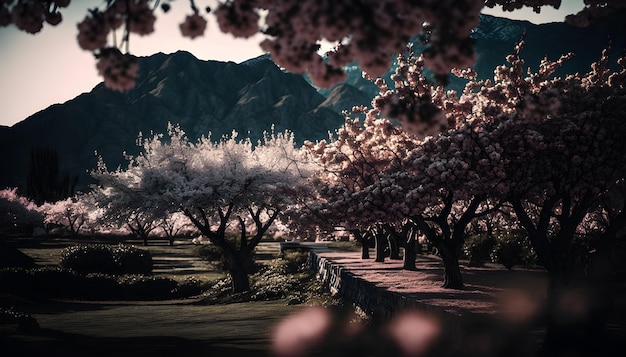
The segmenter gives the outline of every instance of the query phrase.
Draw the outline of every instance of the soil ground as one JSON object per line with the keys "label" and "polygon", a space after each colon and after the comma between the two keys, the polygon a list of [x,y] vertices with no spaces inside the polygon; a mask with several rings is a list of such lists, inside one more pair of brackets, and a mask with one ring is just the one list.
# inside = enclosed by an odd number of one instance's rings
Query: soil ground
{"label": "soil ground", "polygon": [[[181,356],[210,354],[216,356],[270,356],[269,350],[275,325],[302,307],[290,305],[284,300],[217,305],[198,304],[198,298],[172,301],[135,302],[131,301],[52,301],[44,303],[20,302],[20,310],[34,317],[41,328],[39,332],[27,334],[0,332],[2,343],[1,356]],[[332,249],[320,254],[342,265],[353,273],[383,288],[398,292],[453,313],[463,314],[464,312],[493,313],[505,306],[501,302],[530,296],[540,300],[546,282],[541,271],[524,269],[509,271],[494,265],[477,268],[462,266],[468,289],[453,291],[441,289],[442,266],[437,257],[423,256],[418,257],[417,271],[400,270],[401,262],[388,260],[383,264],[360,260],[358,251]],[[154,273],[177,279],[193,276],[205,280],[214,280],[222,277],[196,255],[194,245],[185,241],[177,241],[174,246],[160,245],[141,246],[141,242],[134,242],[136,246],[151,251],[155,265]],[[61,249],[77,242],[65,239],[38,240],[22,239],[12,241],[21,251],[34,258],[37,265],[57,265]],[[626,288],[619,291],[614,317],[610,323],[613,330],[623,333],[626,325]],[[257,256],[262,259],[274,258],[279,252],[278,244],[270,243],[258,246]]]}

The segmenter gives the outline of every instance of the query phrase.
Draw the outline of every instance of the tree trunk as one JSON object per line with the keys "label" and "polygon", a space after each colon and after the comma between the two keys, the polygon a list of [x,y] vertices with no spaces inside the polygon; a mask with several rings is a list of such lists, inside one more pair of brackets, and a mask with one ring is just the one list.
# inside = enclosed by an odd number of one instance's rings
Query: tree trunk
{"label": "tree trunk", "polygon": [[459,262],[455,247],[452,243],[446,240],[439,244],[438,247],[444,266],[444,282],[442,286],[443,288],[454,289],[463,289],[464,285],[459,265]]}
{"label": "tree trunk", "polygon": [[374,233],[375,241],[375,262],[384,262],[385,256],[385,249],[388,245],[386,235],[379,232]]}
{"label": "tree trunk", "polygon": [[228,272],[231,278],[232,282],[232,289],[234,293],[240,293],[245,292],[250,290],[250,285],[248,277],[248,273],[245,267],[245,258],[236,259],[235,261],[231,261],[227,257],[228,265]]}
{"label": "tree trunk", "polygon": [[417,255],[416,246],[416,242],[414,237],[409,238],[404,246],[403,269],[408,270],[416,270],[416,266],[415,263]]}
{"label": "tree trunk", "polygon": [[361,259],[368,259],[370,258],[369,251],[369,242],[367,241],[361,241]]}
{"label": "tree trunk", "polygon": [[389,258],[393,260],[398,260],[402,259],[400,256],[399,251],[400,253],[399,245],[397,239],[393,234],[388,234],[390,235],[387,235],[389,250]]}
{"label": "tree trunk", "polygon": [[368,235],[362,235],[360,231],[355,229],[351,231],[356,241],[360,243],[361,245],[361,259],[368,259],[370,258],[369,251],[369,247],[370,241],[369,243]]}

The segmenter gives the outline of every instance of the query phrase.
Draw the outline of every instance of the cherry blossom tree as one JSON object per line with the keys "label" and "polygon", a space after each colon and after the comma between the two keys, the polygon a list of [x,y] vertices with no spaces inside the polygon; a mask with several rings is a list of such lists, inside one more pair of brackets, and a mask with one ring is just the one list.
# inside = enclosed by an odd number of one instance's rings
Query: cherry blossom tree
{"label": "cherry blossom tree", "polygon": [[[482,136],[480,142],[492,143],[489,158],[499,163],[497,171],[500,180],[493,190],[486,192],[490,200],[506,200],[515,214],[517,224],[526,231],[541,264],[546,268],[550,280],[548,314],[548,350],[558,349],[569,335],[565,330],[572,327],[560,325],[564,311],[561,303],[572,293],[570,281],[574,261],[573,246],[585,220],[609,217],[602,228],[593,224],[600,239],[593,245],[597,256],[589,261],[596,275],[595,281],[606,281],[606,276],[610,271],[610,261],[607,252],[625,224],[623,209],[624,158],[626,154],[624,143],[624,58],[617,59],[621,69],[614,72],[609,67],[606,49],[588,73],[569,75],[564,78],[553,77],[557,68],[573,54],[566,54],[553,61],[544,58],[536,72],[525,69],[525,63],[520,54],[524,44],[522,40],[507,58],[507,64],[497,67],[492,80],[476,81],[471,71],[456,71],[457,75],[465,76],[471,80],[457,102],[449,101],[445,105],[462,115],[455,115],[457,123],[465,117],[480,119]],[[586,311],[593,311],[594,316],[607,316],[597,307],[603,305],[590,300],[606,298],[606,286],[596,287],[583,296]],[[599,270],[604,270],[604,279],[597,275]],[[579,315],[580,326],[588,326]]]}
{"label": "cherry blossom tree", "polygon": [[74,236],[78,236],[81,230],[87,223],[89,215],[89,206],[83,203],[87,201],[79,196],[71,197],[52,203],[44,203],[40,208],[44,215],[44,223],[49,224],[59,225],[66,228]]}
{"label": "cherry blossom tree", "polygon": [[[474,62],[473,42],[469,33],[479,25],[479,14],[483,7],[499,7],[508,12],[527,6],[539,13],[544,5],[559,8],[562,0],[449,0],[417,2],[408,0],[391,0],[307,1],[233,0],[204,2],[215,6],[214,12],[209,5],[202,9],[196,5],[201,1],[189,0],[190,13],[179,26],[182,35],[193,39],[203,35],[208,25],[203,13],[212,12],[216,17],[219,29],[236,37],[247,38],[258,33],[264,34],[265,38],[260,44],[261,48],[270,53],[277,64],[294,73],[308,73],[317,86],[327,87],[346,78],[342,67],[356,61],[362,69],[373,77],[381,76],[389,70],[392,54],[401,53],[409,40],[419,35],[428,46],[425,52],[426,67],[441,75],[447,75],[451,69],[470,67]],[[109,0],[95,4],[78,26],[78,43],[81,48],[93,52],[98,60],[97,68],[107,87],[123,92],[134,87],[138,69],[135,57],[129,51],[130,35],[148,36],[153,33],[158,14],[168,12],[173,4],[173,0]],[[54,26],[62,22],[62,13],[70,4],[70,0],[2,0],[0,4],[0,26],[14,25],[20,30],[34,34],[42,30],[44,23]],[[602,1],[587,1],[584,9],[567,19],[571,23],[583,26],[625,5],[624,0],[606,0]],[[324,58],[318,53],[322,41],[337,45]]]}
{"label": "cherry blossom tree", "polygon": [[[550,280],[548,331],[555,331],[548,340],[550,348],[557,348],[567,336],[562,330],[573,326],[563,326],[558,314],[563,312],[562,299],[572,292],[571,277],[574,256],[571,254],[576,235],[586,217],[600,209],[611,218],[603,228],[595,245],[596,254],[592,259],[594,288],[585,292],[585,308],[596,316],[606,316],[598,306],[607,305],[593,300],[607,298],[606,286],[595,286],[596,282],[605,281],[610,274],[610,250],[619,232],[626,224],[624,218],[623,183],[625,172],[624,158],[626,154],[624,110],[626,102],[624,87],[625,70],[623,57],[618,61],[622,68],[616,72],[610,71],[605,50],[600,60],[592,65],[591,71],[585,74],[547,80],[543,78],[525,78],[523,82],[516,74],[507,78],[518,90],[517,98],[521,98],[519,111],[510,115],[507,132],[503,133],[504,155],[508,163],[507,176],[511,183],[508,198],[522,227],[526,230],[541,263],[547,269]],[[586,317],[578,316],[583,322]],[[512,62],[521,61],[515,57]]]}
{"label": "cherry blossom tree", "polygon": [[158,221],[158,226],[161,230],[165,237],[167,237],[169,241],[169,245],[172,246],[174,241],[175,237],[182,233],[188,232],[191,225],[191,223],[187,218],[182,212],[176,212],[168,216],[163,217],[159,223]]}
{"label": "cherry blossom tree", "polygon": [[[505,189],[502,182],[505,175],[499,153],[500,146],[488,136],[491,123],[478,113],[483,101],[470,100],[453,92],[445,92],[442,87],[431,84],[423,75],[424,56],[415,56],[410,47],[407,54],[398,56],[396,73],[392,76],[393,90],[381,78],[375,81],[381,92],[372,102],[373,107],[367,113],[368,117],[391,117],[401,122],[413,138],[415,144],[400,150],[405,153],[393,170],[388,170],[376,181],[363,190],[376,207],[382,207],[393,215],[409,221],[419,229],[438,250],[445,267],[444,286],[451,288],[463,287],[457,253],[465,240],[465,231],[471,221],[496,209],[501,203],[497,200],[489,200],[488,193]],[[467,90],[471,92],[471,81]]]}
{"label": "cherry blossom tree", "polygon": [[[125,170],[108,171],[102,162],[94,176],[99,182],[98,192],[107,198],[107,209],[111,214],[118,211],[109,208],[121,206],[155,220],[181,211],[209,241],[219,248],[226,261],[234,292],[241,293],[250,289],[246,264],[263,236],[287,206],[295,202],[294,198],[306,188],[307,167],[301,160],[300,150],[295,147],[293,133],[268,133],[256,146],[248,139],[238,140],[236,132],[213,143],[209,137],[203,137],[195,143],[189,141],[179,127],[169,126],[167,137],[159,134],[143,141],[143,153],[136,157],[129,157],[129,165]],[[239,232],[238,238],[233,241],[228,238],[226,232],[234,230]]]}
{"label": "cherry blossom tree", "polygon": [[[388,244],[389,234],[382,225],[400,224],[401,219],[397,216],[390,216],[387,210],[373,202],[365,189],[379,181],[386,172],[398,169],[399,164],[408,151],[417,144],[415,139],[410,137],[399,127],[393,125],[390,121],[376,118],[372,115],[368,114],[364,122],[347,117],[344,125],[337,130],[337,135],[315,143],[309,142],[304,143],[312,160],[319,168],[311,180],[315,194],[301,211],[314,217],[303,221],[328,229],[335,226],[340,226],[350,231],[362,246],[362,256],[366,257],[369,244],[367,237],[373,236],[376,241],[376,261],[384,261],[383,251]],[[366,108],[354,108],[354,114],[363,113]]]}
{"label": "cherry blossom tree", "polygon": [[34,227],[43,226],[43,216],[35,203],[17,193],[17,188],[7,188],[0,191],[0,234],[14,233],[27,234],[31,234]]}

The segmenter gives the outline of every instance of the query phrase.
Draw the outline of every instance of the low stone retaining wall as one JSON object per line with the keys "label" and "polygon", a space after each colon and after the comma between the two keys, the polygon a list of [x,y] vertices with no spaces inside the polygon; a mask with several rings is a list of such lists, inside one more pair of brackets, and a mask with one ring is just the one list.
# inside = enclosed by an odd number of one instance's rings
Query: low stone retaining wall
{"label": "low stone retaining wall", "polygon": [[326,258],[319,256],[313,249],[310,253],[310,268],[315,271],[318,278],[325,284],[332,294],[336,294],[350,301],[370,316],[382,319],[389,319],[401,311],[412,310],[436,315],[442,320],[457,326],[461,319],[456,315],[448,312],[439,307],[425,304],[399,293],[380,288],[369,282],[354,275],[343,267]]}

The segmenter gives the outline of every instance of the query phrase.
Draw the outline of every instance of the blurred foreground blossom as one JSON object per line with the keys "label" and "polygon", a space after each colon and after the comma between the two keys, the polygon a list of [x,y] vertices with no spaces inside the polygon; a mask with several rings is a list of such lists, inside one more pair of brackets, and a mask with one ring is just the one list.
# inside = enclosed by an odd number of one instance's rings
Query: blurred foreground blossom
{"label": "blurred foreground blossom", "polygon": [[193,39],[199,36],[203,36],[205,31],[207,27],[207,22],[201,15],[197,14],[187,15],[184,22],[180,24],[180,28],[182,36],[187,37]]}
{"label": "blurred foreground blossom", "polygon": [[276,328],[273,337],[273,350],[277,356],[285,357],[304,356],[317,344],[323,340],[331,324],[332,318],[331,313],[326,309],[319,307],[310,307],[284,319]]}
{"label": "blurred foreground blossom", "polygon": [[436,343],[442,332],[442,328],[441,324],[435,317],[414,311],[410,311],[399,315],[388,324],[388,332],[392,340],[396,342],[400,349],[404,352],[404,356],[423,356],[427,354]]}
{"label": "blurred foreground blossom", "polygon": [[103,48],[97,57],[98,59],[97,68],[100,75],[103,76],[105,86],[111,89],[124,92],[133,88],[134,87],[138,72],[138,66],[136,58],[129,54],[123,54],[116,48]]}

